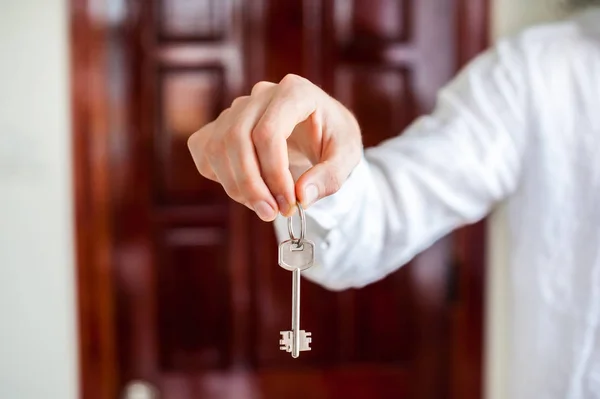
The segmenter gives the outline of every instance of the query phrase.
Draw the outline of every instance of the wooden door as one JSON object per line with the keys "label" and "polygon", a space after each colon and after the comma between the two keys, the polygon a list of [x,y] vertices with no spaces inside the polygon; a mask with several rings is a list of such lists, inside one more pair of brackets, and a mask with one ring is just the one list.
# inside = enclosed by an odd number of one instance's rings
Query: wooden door
{"label": "wooden door", "polygon": [[[313,333],[313,350],[294,359],[278,349],[279,330],[289,328],[291,276],[276,265],[277,246],[271,225],[262,222],[245,208],[229,200],[220,186],[197,175],[185,142],[191,133],[212,119],[236,97],[247,93],[258,80],[278,81],[289,72],[305,76],[348,106],[358,117],[367,147],[397,134],[417,116],[432,109],[437,89],[451,78],[476,42],[466,34],[474,16],[482,19],[482,11],[458,0],[129,0],[105,11],[106,20],[96,19],[86,1],[75,0],[73,32],[88,32],[88,38],[74,37],[74,78],[75,127],[84,137],[76,137],[78,197],[79,258],[83,396],[114,398],[136,381],[154,387],[161,398],[413,398],[480,397],[480,359],[466,363],[465,330],[475,327],[475,354],[481,354],[480,313],[469,319],[463,312],[481,297],[481,283],[467,267],[479,263],[481,252],[456,274],[457,261],[473,255],[469,247],[448,236],[388,278],[359,290],[334,293],[306,281],[303,286],[302,324]],[[471,383],[463,384],[453,366],[470,371]],[[77,99],[84,93],[103,104],[80,104]],[[459,301],[461,291],[476,293],[466,301]]]}

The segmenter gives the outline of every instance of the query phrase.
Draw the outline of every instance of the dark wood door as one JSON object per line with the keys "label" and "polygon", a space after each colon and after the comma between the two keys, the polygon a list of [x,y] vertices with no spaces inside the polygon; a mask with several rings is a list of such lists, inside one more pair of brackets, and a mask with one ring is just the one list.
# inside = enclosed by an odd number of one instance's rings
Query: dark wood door
{"label": "dark wood door", "polygon": [[[359,290],[333,293],[307,281],[303,284],[302,326],[313,333],[313,349],[294,359],[278,349],[279,330],[289,328],[291,275],[277,266],[277,245],[271,225],[262,222],[245,208],[228,199],[220,186],[197,175],[185,142],[192,132],[211,120],[236,97],[247,93],[258,80],[278,81],[289,72],[305,76],[348,106],[356,115],[363,129],[365,145],[371,146],[402,131],[415,117],[433,108],[436,91],[453,76],[468,52],[464,21],[484,14],[464,14],[471,9],[458,0],[160,0],[151,1],[129,0],[92,36],[104,57],[87,59],[105,73],[107,86],[101,91],[108,107],[95,107],[104,111],[107,134],[89,136],[106,138],[101,166],[94,166],[94,157],[76,158],[99,171],[104,191],[88,187],[87,202],[94,191],[108,199],[100,208],[109,221],[89,220],[101,225],[106,253],[88,253],[90,236],[80,237],[80,263],[88,256],[100,256],[108,267],[95,269],[109,279],[100,286],[104,318],[94,320],[103,326],[104,348],[115,355],[101,361],[115,367],[91,378],[94,368],[84,363],[84,390],[89,397],[113,397],[133,381],[145,381],[155,387],[163,399],[205,398],[446,398],[459,391],[453,367],[464,363],[466,354],[456,349],[471,321],[457,313],[459,292],[466,289],[481,298],[481,280],[470,280],[478,287],[465,287],[455,267],[468,249],[449,236],[388,278]],[[480,394],[480,370],[472,370],[472,386],[463,386],[463,398]],[[82,305],[83,354],[93,322]],[[92,275],[80,272],[80,294],[87,299],[85,281]],[[102,396],[93,385],[113,386]],[[90,142],[78,142],[82,150],[90,152]]]}

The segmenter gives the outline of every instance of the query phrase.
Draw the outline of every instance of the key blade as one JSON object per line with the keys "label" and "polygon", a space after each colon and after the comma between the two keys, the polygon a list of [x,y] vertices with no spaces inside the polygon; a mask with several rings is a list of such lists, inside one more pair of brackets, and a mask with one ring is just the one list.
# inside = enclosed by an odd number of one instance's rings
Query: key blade
{"label": "key blade", "polygon": [[300,348],[300,298],[301,293],[300,289],[301,277],[301,273],[300,269],[296,269],[293,271],[292,292],[292,330],[293,334],[292,349],[292,355],[295,359],[299,356]]}

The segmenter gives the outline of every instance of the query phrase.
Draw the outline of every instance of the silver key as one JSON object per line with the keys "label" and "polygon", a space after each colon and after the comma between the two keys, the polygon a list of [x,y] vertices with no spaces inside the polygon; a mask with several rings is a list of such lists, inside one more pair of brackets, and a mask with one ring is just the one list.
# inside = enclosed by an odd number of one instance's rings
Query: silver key
{"label": "silver key", "polygon": [[300,291],[301,271],[310,268],[314,262],[314,243],[304,238],[305,226],[305,218],[304,213],[300,204],[298,204],[302,225],[300,239],[294,236],[291,218],[287,220],[290,236],[290,240],[285,241],[280,244],[278,253],[279,265],[286,270],[293,272],[292,287],[292,327],[291,331],[281,331],[280,349],[292,354],[292,357],[297,358],[300,351],[307,351],[311,349],[310,344],[312,341],[311,333],[300,329]]}

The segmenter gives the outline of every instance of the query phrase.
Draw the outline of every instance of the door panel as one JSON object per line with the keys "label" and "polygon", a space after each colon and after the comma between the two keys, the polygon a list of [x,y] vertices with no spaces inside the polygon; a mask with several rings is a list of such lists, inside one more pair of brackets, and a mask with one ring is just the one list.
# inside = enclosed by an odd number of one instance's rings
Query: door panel
{"label": "door panel", "polygon": [[347,1],[341,0],[333,0],[336,17],[334,24],[337,27],[338,35],[345,31],[346,35],[340,35],[339,37],[345,37],[345,40],[371,40],[391,42],[404,41],[409,35],[409,24],[412,17],[411,12],[411,1],[407,0],[377,0],[370,2],[366,2],[358,0]]}
{"label": "door panel", "polygon": [[223,255],[227,253],[227,237],[226,226],[181,227],[168,228],[163,231],[157,250],[159,257],[157,275],[158,287],[157,296],[158,336],[161,370],[168,372],[185,372],[208,369],[222,369],[230,363],[230,346],[232,325],[229,318],[222,316],[230,313],[231,306],[230,287],[227,266],[227,260]]}
{"label": "door panel", "polygon": [[158,99],[160,112],[155,143],[156,152],[154,165],[159,179],[157,190],[157,194],[161,204],[174,205],[187,202],[195,204],[202,203],[208,204],[223,200],[225,193],[221,186],[199,175],[189,154],[187,143],[189,132],[211,121],[225,106],[225,78],[222,69],[207,68],[192,70],[171,70],[161,71],[158,77]]}
{"label": "door panel", "polygon": [[108,329],[114,333],[116,391],[122,392],[131,382],[144,381],[156,387],[162,398],[177,399],[200,398],[328,398],[351,397],[437,399],[451,397],[453,332],[462,328],[453,323],[454,311],[449,284],[457,244],[451,236],[441,240],[395,273],[367,287],[336,293],[304,280],[302,286],[302,326],[313,334],[312,350],[295,359],[278,349],[279,332],[291,326],[291,274],[277,267],[277,244],[272,225],[261,222],[252,212],[228,199],[221,186],[198,175],[187,147],[187,139],[194,130],[217,117],[237,95],[247,94],[258,80],[278,81],[290,72],[305,76],[350,108],[359,119],[367,148],[399,133],[418,116],[434,107],[436,91],[456,73],[462,32],[455,11],[463,0],[122,0],[126,17],[115,23],[106,54],[120,78],[111,81],[120,101],[115,106],[121,128],[109,138],[109,166],[104,194],[110,200],[104,209],[110,220],[106,242],[114,290],[109,293],[115,312]]}
{"label": "door panel", "polygon": [[356,118],[361,122],[361,128],[364,133],[363,142],[366,147],[372,146],[387,138],[395,136],[414,118],[415,108],[411,95],[412,85],[410,71],[398,68],[383,68],[375,66],[358,67],[352,66],[347,67],[343,66],[336,70],[333,86],[333,96],[354,111]]}
{"label": "door panel", "polygon": [[231,0],[224,0],[220,1],[210,0],[158,0],[158,31],[161,38],[168,40],[217,40],[222,39],[226,32],[226,26],[231,20]]}

